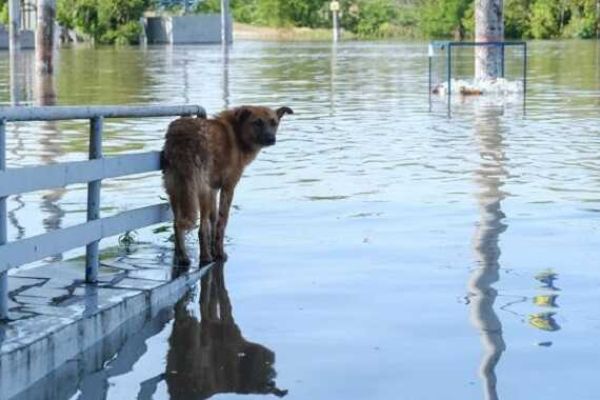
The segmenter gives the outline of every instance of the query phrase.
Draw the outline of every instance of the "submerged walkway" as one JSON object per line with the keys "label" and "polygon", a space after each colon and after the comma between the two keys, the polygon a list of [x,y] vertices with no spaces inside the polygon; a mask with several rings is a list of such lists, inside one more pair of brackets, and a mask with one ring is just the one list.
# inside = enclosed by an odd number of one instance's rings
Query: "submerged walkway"
{"label": "submerged walkway", "polygon": [[[103,363],[113,357],[130,337],[136,334],[174,304],[198,281],[208,268],[192,268],[187,270],[172,266],[171,252],[163,250],[164,257],[150,256],[130,256],[103,261],[99,270],[98,284],[86,284],[83,279],[84,261],[65,261],[16,272],[9,280],[9,295],[11,320],[0,324],[0,398],[63,398],[77,388],[77,382],[67,382],[73,373],[61,373],[54,379],[50,388],[43,384],[43,378],[62,369],[73,369],[77,376],[84,370],[94,371],[102,368]],[[48,396],[48,390],[61,392]]]}

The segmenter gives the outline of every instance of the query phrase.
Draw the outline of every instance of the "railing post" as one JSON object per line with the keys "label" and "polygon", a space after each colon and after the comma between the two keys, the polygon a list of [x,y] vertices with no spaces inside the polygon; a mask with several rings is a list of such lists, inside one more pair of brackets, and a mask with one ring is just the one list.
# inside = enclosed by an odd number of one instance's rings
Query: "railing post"
{"label": "railing post", "polygon": [[[4,320],[8,319],[8,271],[0,273],[0,320]],[[7,242],[7,212],[6,197],[0,197],[0,246]],[[4,119],[0,119],[0,171],[6,169],[6,142],[5,121]]]}
{"label": "railing post", "polygon": [[[89,159],[97,159],[102,158],[102,143],[103,117],[95,117],[90,120],[90,132],[89,155]],[[101,180],[97,180],[88,182],[87,217],[87,221],[92,221],[100,218],[100,198]],[[87,283],[96,283],[99,266],[99,241],[95,241],[87,245],[86,250],[86,276],[85,278]]]}

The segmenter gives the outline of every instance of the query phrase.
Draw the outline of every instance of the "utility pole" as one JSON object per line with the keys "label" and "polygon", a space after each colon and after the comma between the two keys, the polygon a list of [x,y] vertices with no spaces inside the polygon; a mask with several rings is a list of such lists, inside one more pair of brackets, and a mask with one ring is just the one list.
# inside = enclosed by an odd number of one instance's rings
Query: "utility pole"
{"label": "utility pole", "polygon": [[[503,0],[475,0],[475,42],[504,42]],[[503,55],[503,46],[499,45],[489,45],[485,46],[475,46],[475,80],[496,80],[501,74],[501,66]]]}
{"label": "utility pole", "polygon": [[340,36],[339,17],[340,5],[339,1],[335,0],[333,0],[330,4],[330,9],[332,13],[333,23],[333,42],[336,43],[340,40]]}
{"label": "utility pole", "polygon": [[54,57],[56,4],[56,0],[37,0],[37,17],[36,40],[36,69],[38,74],[52,74],[54,70],[53,55]]}

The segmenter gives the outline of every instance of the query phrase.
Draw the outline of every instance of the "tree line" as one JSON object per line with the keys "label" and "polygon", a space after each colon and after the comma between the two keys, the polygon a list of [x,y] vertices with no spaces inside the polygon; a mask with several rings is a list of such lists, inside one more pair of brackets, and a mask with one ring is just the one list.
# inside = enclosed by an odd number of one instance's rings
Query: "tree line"
{"label": "tree line", "polygon": [[[340,0],[341,10],[341,26],[361,38],[415,37],[428,38],[452,37],[459,39],[472,37],[474,32],[474,0]],[[600,21],[600,0],[504,0],[505,31],[506,37],[515,39],[588,38],[597,37]],[[279,27],[292,26],[318,28],[331,28],[331,19],[328,0],[230,0],[235,21],[252,24]],[[219,11],[220,0],[206,0],[198,5],[198,11]]]}
{"label": "tree line", "polygon": [[[474,35],[474,0],[340,0],[342,28],[357,37],[367,39],[403,37],[467,39]],[[594,38],[600,33],[600,0],[504,0],[505,33],[507,38],[521,39],[582,38]],[[160,9],[159,0],[57,0],[57,20],[64,27],[75,30],[99,43],[138,43],[141,31],[140,19],[146,11]],[[330,28],[332,23],[328,0],[230,0],[234,21],[261,26],[284,27]],[[220,0],[200,0],[193,9],[197,12],[220,12]],[[0,20],[7,21],[7,0],[0,0]],[[185,0],[178,0],[169,2],[172,12],[176,13]]]}

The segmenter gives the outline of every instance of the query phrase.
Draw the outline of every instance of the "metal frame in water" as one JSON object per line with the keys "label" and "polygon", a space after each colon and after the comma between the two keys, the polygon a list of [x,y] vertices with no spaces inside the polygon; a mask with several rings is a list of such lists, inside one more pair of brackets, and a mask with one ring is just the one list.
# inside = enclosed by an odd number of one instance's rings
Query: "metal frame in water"
{"label": "metal frame in water", "polygon": [[441,41],[433,41],[429,43],[428,56],[428,84],[429,100],[431,105],[432,85],[433,59],[437,50],[447,50],[446,55],[446,69],[447,73],[446,80],[448,84],[447,103],[448,101],[448,111],[450,113],[452,88],[451,82],[452,72],[452,47],[469,47],[490,46],[501,47],[501,77],[505,78],[505,47],[523,47],[523,74],[522,78],[523,86],[523,98],[525,103],[527,88],[527,69],[528,57],[527,42],[523,41],[504,41],[482,42]]}
{"label": "metal frame in water", "polygon": [[[85,283],[96,283],[99,265],[99,243],[101,239],[119,234],[123,232],[172,220],[169,204],[163,203],[127,211],[108,218],[100,218],[100,188],[103,179],[112,178],[160,170],[160,152],[156,151],[134,154],[128,154],[105,158],[102,153],[103,121],[107,118],[136,118],[185,116],[194,115],[205,118],[207,114],[202,107],[195,105],[178,106],[108,106],[86,107],[8,107],[0,109],[0,320],[8,319],[8,271],[13,268],[79,247],[86,246]],[[6,124],[11,122],[76,120],[90,120],[89,160],[19,168],[6,168]],[[13,242],[7,241],[7,198],[11,195],[66,186],[74,183],[87,183],[87,222],[81,224]]]}

